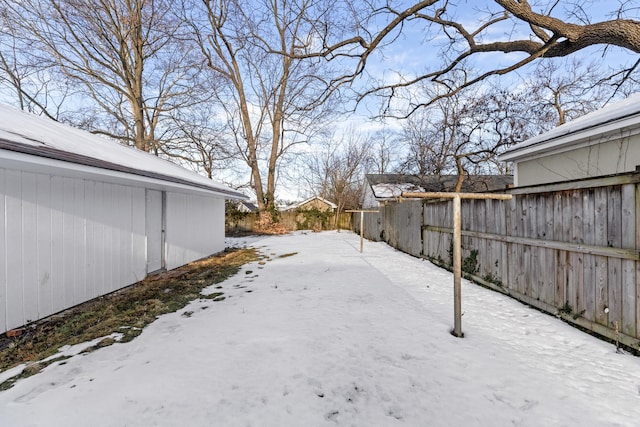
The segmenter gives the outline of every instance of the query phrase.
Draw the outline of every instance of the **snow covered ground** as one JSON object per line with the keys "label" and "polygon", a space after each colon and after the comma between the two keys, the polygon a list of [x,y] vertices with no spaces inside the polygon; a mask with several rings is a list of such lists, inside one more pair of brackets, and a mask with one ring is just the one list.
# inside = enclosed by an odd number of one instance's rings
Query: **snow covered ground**
{"label": "snow covered ground", "polygon": [[162,316],[131,343],[115,345],[51,365],[38,375],[19,381],[14,388],[0,393],[0,427],[35,426],[413,426],[635,426],[640,424],[640,358],[616,353],[614,347],[499,294],[463,282],[463,339],[449,334],[453,323],[452,274],[379,243],[365,242],[364,254],[359,253],[358,236],[349,232],[326,232],[244,239],[270,257],[267,263],[246,265],[241,273],[221,284],[228,298],[224,301],[198,300],[180,312]]}

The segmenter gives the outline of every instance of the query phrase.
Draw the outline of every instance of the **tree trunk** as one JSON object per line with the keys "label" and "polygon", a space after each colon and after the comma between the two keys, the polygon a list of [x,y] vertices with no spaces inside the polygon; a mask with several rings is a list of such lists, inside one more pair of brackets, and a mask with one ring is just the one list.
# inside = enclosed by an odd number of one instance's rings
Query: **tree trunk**
{"label": "tree trunk", "polygon": [[461,192],[461,188],[465,177],[465,171],[462,165],[462,161],[460,156],[455,158],[456,163],[456,167],[458,175],[458,177],[454,191],[458,193]]}

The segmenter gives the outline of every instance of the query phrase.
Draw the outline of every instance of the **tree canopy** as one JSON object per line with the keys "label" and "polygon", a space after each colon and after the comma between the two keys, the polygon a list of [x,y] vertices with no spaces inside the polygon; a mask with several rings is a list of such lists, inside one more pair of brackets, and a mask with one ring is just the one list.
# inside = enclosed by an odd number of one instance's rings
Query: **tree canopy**
{"label": "tree canopy", "polygon": [[[359,94],[360,101],[370,95],[400,98],[416,85],[428,83],[444,86],[448,89],[429,99],[414,100],[402,105],[403,110],[395,113],[406,117],[418,109],[441,98],[453,96],[464,89],[478,84],[493,76],[500,76],[515,72],[538,60],[566,57],[591,47],[598,46],[608,49],[615,47],[634,53],[640,53],[640,22],[637,18],[639,6],[629,1],[605,4],[592,1],[542,1],[512,0],[476,1],[426,0],[418,2],[398,2],[385,0],[365,2],[366,6],[357,12],[364,19],[350,37],[334,40],[329,33],[325,33],[323,48],[315,53],[331,60],[341,59],[355,61],[352,72],[346,73],[332,83],[337,86],[354,83],[363,76],[374,54],[394,47],[401,38],[419,35],[423,38],[422,47],[426,58],[435,53],[436,60],[426,61],[421,69],[407,72],[401,70],[396,73],[394,81],[378,81],[368,85]],[[609,72],[612,85],[622,86],[640,65],[640,58],[635,58],[632,62]],[[480,57],[499,53],[478,67]]]}
{"label": "tree canopy", "polygon": [[[277,186],[283,180],[300,187],[309,173],[309,157],[318,156],[317,161],[339,164],[348,157],[368,158],[347,174],[350,185],[358,187],[354,177],[363,171],[432,173],[505,172],[495,158],[504,147],[600,107],[610,100],[637,90],[640,65],[640,5],[638,1],[552,0],[262,0],[251,2],[238,0],[0,0],[0,100],[69,123],[171,159],[239,187],[252,188],[262,212],[275,209]],[[357,126],[340,125],[355,110]],[[337,147],[331,157],[322,147]],[[361,151],[356,141],[368,141]]]}

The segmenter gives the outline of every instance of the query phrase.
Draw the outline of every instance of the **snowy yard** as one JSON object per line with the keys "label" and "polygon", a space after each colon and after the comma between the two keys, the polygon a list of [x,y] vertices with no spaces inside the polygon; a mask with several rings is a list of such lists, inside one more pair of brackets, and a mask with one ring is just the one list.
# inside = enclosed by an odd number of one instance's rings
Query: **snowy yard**
{"label": "snowy yard", "polygon": [[637,426],[640,419],[640,358],[615,352],[615,347],[492,291],[463,282],[463,340],[448,334],[453,324],[452,274],[379,243],[365,242],[364,254],[360,254],[358,236],[347,231],[228,240],[231,245],[254,244],[270,260],[245,266],[240,273],[222,284],[226,301],[198,300],[179,312],[162,316],[132,342],[115,345],[50,366],[39,374],[19,381],[12,389],[0,393],[0,427],[39,426],[393,426],[556,426]]}

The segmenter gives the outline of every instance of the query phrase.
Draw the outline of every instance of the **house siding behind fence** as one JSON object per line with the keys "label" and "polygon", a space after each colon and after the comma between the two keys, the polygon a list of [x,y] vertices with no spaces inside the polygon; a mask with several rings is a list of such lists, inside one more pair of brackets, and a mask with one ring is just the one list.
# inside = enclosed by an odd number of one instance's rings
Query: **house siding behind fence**
{"label": "house siding behind fence", "polygon": [[[157,259],[165,250],[166,268],[173,268],[224,249],[224,199],[169,192],[166,196],[166,233],[163,244],[162,229],[154,229],[163,225],[162,215],[149,215],[150,210],[163,206],[157,202],[162,192],[143,188],[88,180],[0,168],[0,320],[0,331],[5,331],[45,317],[141,280],[159,265]],[[147,249],[155,259],[148,263]],[[146,221],[154,217],[154,226]]]}
{"label": "house siding behind fence", "polygon": [[[620,340],[637,348],[640,335],[640,288],[639,284],[640,206],[639,174],[633,173],[609,177],[510,190],[515,195],[512,201],[462,199],[462,247],[463,268],[478,282],[553,314],[559,314],[568,321],[615,340],[617,323]],[[451,265],[452,201],[405,200],[400,203],[390,203],[380,208],[380,213],[364,214],[364,233],[367,238],[385,241],[401,250],[416,256],[423,256],[443,265]],[[359,219],[356,214],[354,220],[359,230]]]}

